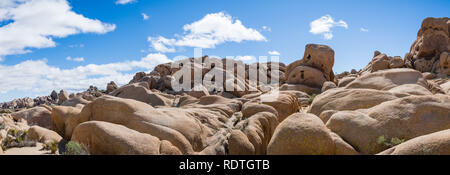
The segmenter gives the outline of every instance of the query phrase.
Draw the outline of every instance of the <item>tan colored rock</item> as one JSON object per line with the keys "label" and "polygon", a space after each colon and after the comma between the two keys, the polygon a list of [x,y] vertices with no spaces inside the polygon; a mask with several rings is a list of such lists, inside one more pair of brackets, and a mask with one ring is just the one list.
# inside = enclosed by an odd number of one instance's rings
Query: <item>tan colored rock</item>
{"label": "tan colored rock", "polygon": [[[228,142],[229,146],[229,151],[231,155],[266,155],[267,147],[276,128],[278,124],[278,120],[276,115],[272,113],[266,112],[261,112],[253,115],[249,118],[240,122],[235,126],[235,130],[232,132]],[[241,149],[240,146],[244,146]]]}
{"label": "tan colored rock", "polygon": [[330,81],[326,81],[328,82],[324,82],[324,84],[322,86],[322,90],[320,91],[325,92],[327,90],[332,89],[337,87],[335,83]]}
{"label": "tan colored rock", "polygon": [[393,58],[389,60],[389,68],[400,68],[404,67],[405,63],[404,65],[404,61],[400,56],[397,56],[393,57]]}
{"label": "tan colored rock", "polygon": [[38,126],[33,126],[29,128],[27,134],[28,138],[35,141],[43,143],[60,142],[60,141],[62,138],[59,134],[51,130]]}
{"label": "tan colored rock", "polygon": [[288,74],[287,83],[292,84],[301,84],[309,86],[318,88],[322,86],[325,81],[327,81],[327,80],[322,72],[318,69],[306,66],[297,66]]}
{"label": "tan colored rock", "polygon": [[69,99],[69,94],[65,91],[63,90],[62,89],[58,95],[58,103],[61,104]]}
{"label": "tan colored rock", "polygon": [[327,122],[331,117],[332,115],[340,111],[334,110],[327,110],[322,112],[321,112],[319,116],[319,117],[324,123],[328,123]]}
{"label": "tan colored rock", "polygon": [[447,75],[450,75],[450,56],[449,52],[445,52],[441,53],[440,58],[440,73]]}
{"label": "tan colored rock", "polygon": [[341,79],[338,81],[338,87],[344,87],[356,79],[356,77],[345,77]]}
{"label": "tan colored rock", "polygon": [[424,78],[427,80],[430,80],[435,78],[436,76],[436,74],[429,72],[425,72],[423,73],[422,73]]}
{"label": "tan colored rock", "polygon": [[189,95],[196,98],[200,98],[201,97],[210,95],[207,89],[202,85],[197,85],[199,86],[195,86],[192,90],[187,93]]}
{"label": "tan colored rock", "polygon": [[131,129],[157,137],[161,140],[166,140],[170,142],[180,150],[184,154],[225,154],[226,131],[231,130],[231,126],[227,125],[229,119],[235,112],[239,111],[242,104],[240,102],[218,96],[206,96],[199,99],[199,102],[178,108],[165,107],[163,108],[155,108],[145,103],[130,99],[125,99],[109,96],[102,96],[84,107],[80,114],[75,118],[68,118],[65,124],[66,138],[70,138],[75,127],[81,123],[92,120],[109,122],[121,125]]}
{"label": "tan colored rock", "polygon": [[335,145],[332,137],[329,131],[318,117],[311,114],[295,113],[279,124],[275,131],[269,144],[267,150],[267,154],[272,155],[333,155],[335,152]]}
{"label": "tan colored rock", "polygon": [[53,108],[51,115],[51,129],[59,134],[59,135],[64,136],[65,134],[65,123],[68,118],[72,118],[77,117],[77,116],[81,111],[81,109],[73,107],[65,106],[57,106]]}
{"label": "tan colored rock", "polygon": [[261,97],[261,102],[264,104],[271,106],[278,111],[278,121],[280,122],[284,120],[285,118],[294,113],[298,112],[299,108],[299,105],[298,100],[295,94],[290,92],[276,91],[270,93],[259,96]]}
{"label": "tan colored rock", "polygon": [[392,148],[386,150],[378,154],[381,155],[450,155],[450,130],[445,130],[437,132],[417,137],[413,139],[407,141]]}
{"label": "tan colored rock", "polygon": [[432,93],[427,89],[422,86],[415,84],[404,84],[393,88],[387,91],[393,93],[400,97],[412,95],[432,95]]}
{"label": "tan colored rock", "polygon": [[255,153],[255,149],[253,145],[249,140],[247,136],[240,130],[233,130],[230,135],[229,139],[228,140],[228,146],[229,154],[232,155],[254,155]]}
{"label": "tan colored rock", "polygon": [[76,96],[72,98],[71,98],[68,100],[67,100],[60,105],[63,106],[67,106],[76,107],[81,105],[83,106],[89,103],[90,101],[83,99],[82,96]]}
{"label": "tan colored rock", "polygon": [[417,84],[427,88],[427,84],[421,73],[415,70],[411,69],[403,68],[393,69],[379,71],[372,73],[363,75],[357,78],[346,86],[347,89],[352,88],[364,88],[380,90],[388,90],[401,85],[406,84]]}
{"label": "tan colored rock", "polygon": [[314,94],[319,94],[321,93],[321,89],[312,87],[306,85],[296,84],[284,84],[278,89],[281,91],[299,91],[304,92],[311,95]]}
{"label": "tan colored rock", "polygon": [[132,99],[146,103],[151,105],[152,106],[171,106],[173,102],[172,100],[165,97],[155,92],[153,92],[141,84],[140,84],[134,83],[136,84],[130,84],[122,87],[114,91],[111,95],[122,98]]}
{"label": "tan colored rock", "polygon": [[419,136],[443,130],[450,128],[450,118],[447,117],[450,112],[450,96],[444,95],[429,95],[427,96],[410,96],[390,101],[385,102],[371,108],[353,111],[340,111],[331,116],[326,125],[327,127],[340,136],[362,154],[375,154],[387,149],[386,145],[377,143],[378,137],[383,136],[388,140],[395,138],[408,140]]}
{"label": "tan colored rock", "polygon": [[378,71],[381,70],[389,69],[390,62],[386,54],[381,54],[373,58],[371,65],[371,68],[372,72]]}
{"label": "tan colored rock", "polygon": [[278,113],[276,109],[271,106],[257,102],[246,102],[248,103],[244,103],[244,104],[241,111],[243,115],[244,120],[245,119],[250,117],[257,113],[262,112],[268,112],[272,113],[276,116],[278,116]]}
{"label": "tan colored rock", "polygon": [[444,83],[440,85],[442,89],[445,93],[450,94],[450,81],[446,82],[448,83]]}
{"label": "tan colored rock", "polygon": [[335,155],[359,155],[359,153],[349,144],[343,140],[340,136],[335,133],[331,132],[330,135],[331,135],[333,140],[335,144]]}
{"label": "tan colored rock", "polygon": [[51,126],[51,111],[50,111],[43,107],[33,107],[35,108],[28,109],[13,113],[11,115],[14,119],[19,120],[23,119],[24,120],[30,125],[37,125],[46,128],[50,128]]}
{"label": "tan colored rock", "polygon": [[308,112],[320,116],[322,112],[329,110],[335,110],[339,111],[346,110],[352,110],[369,108],[377,105],[384,102],[396,99],[398,98],[396,94],[384,91],[377,90],[371,89],[351,89],[338,88],[334,89],[331,89],[321,94],[316,96]]}
{"label": "tan colored rock", "polygon": [[152,155],[167,154],[172,155],[181,153],[178,149],[169,142],[165,140],[161,140],[156,137],[133,130],[121,125],[98,121],[90,121],[81,124],[75,128],[73,135],[72,140],[86,146],[91,154],[96,155]]}
{"label": "tan colored rock", "polygon": [[119,88],[115,82],[113,81],[112,81],[108,83],[106,89],[106,93],[108,94]]}

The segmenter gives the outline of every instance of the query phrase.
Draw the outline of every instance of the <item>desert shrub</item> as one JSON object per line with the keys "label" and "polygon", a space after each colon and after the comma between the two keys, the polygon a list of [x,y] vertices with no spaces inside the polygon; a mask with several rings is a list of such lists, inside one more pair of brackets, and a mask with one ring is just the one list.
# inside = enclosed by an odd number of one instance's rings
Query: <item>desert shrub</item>
{"label": "desert shrub", "polygon": [[70,141],[70,142],[66,144],[66,152],[63,154],[68,155],[89,155],[88,149],[83,145],[79,143],[74,141]]}
{"label": "desert shrub", "polygon": [[396,137],[392,138],[391,138],[390,142],[384,135],[379,137],[378,136],[377,143],[385,146],[390,148],[400,144],[404,142],[406,140],[404,139],[400,139]]}
{"label": "desert shrub", "polygon": [[312,94],[310,98],[308,99],[308,103],[311,104],[312,104],[312,103],[314,100],[316,96],[316,94]]}
{"label": "desert shrub", "polygon": [[36,146],[36,142],[34,141],[28,140],[27,135],[28,130],[21,130],[13,129],[9,129],[7,132],[7,137],[0,143],[3,150],[5,150],[9,148],[18,147],[32,147]]}
{"label": "desert shrub", "polygon": [[55,141],[51,142],[49,142],[43,145],[42,151],[43,150],[48,150],[52,153],[50,154],[56,154],[56,153],[58,150],[58,146],[59,142]]}

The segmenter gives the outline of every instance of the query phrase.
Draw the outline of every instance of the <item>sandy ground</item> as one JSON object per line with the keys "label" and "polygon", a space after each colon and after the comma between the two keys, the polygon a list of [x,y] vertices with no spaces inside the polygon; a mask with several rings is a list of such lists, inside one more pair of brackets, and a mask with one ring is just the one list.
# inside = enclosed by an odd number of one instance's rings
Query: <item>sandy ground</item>
{"label": "sandy ground", "polygon": [[43,144],[42,143],[38,143],[37,142],[36,147],[30,147],[16,148],[12,148],[5,150],[3,155],[50,155],[48,151],[42,150],[44,151],[40,151],[42,148]]}

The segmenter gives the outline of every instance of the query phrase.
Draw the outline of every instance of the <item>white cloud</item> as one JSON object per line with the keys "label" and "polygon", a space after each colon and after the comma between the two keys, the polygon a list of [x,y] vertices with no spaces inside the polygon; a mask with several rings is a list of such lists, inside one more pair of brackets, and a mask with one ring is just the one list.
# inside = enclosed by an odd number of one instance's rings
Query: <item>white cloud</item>
{"label": "white cloud", "polygon": [[234,59],[239,60],[245,62],[255,61],[257,59],[253,56],[238,56]]}
{"label": "white cloud", "polygon": [[34,48],[42,48],[55,47],[57,43],[53,42],[53,38],[63,38],[72,35],[82,33],[94,33],[103,34],[115,30],[116,25],[112,24],[102,23],[101,21],[94,19],[90,19],[83,16],[72,11],[71,7],[66,0],[1,0],[0,7],[0,22],[10,22],[0,27],[0,57],[3,57],[7,55],[20,54],[31,52],[29,49]]}
{"label": "white cloud", "polygon": [[217,13],[208,14],[201,19],[190,24],[186,24],[183,28],[185,35],[180,36],[176,39],[168,39],[162,36],[156,37],[149,37],[149,41],[154,50],[162,52],[174,52],[176,46],[180,47],[187,46],[185,47],[215,48],[219,44],[227,42],[237,42],[239,43],[246,40],[249,41],[266,41],[265,37],[255,29],[245,27],[240,20],[234,19],[229,15],[222,12]]}
{"label": "white cloud", "polygon": [[365,32],[369,32],[369,30],[365,28],[361,27],[360,30],[360,31]]}
{"label": "white cloud", "polygon": [[277,56],[281,54],[279,52],[274,50],[275,51],[269,51],[268,54],[271,55],[277,55]]}
{"label": "white cloud", "polygon": [[332,30],[330,30],[334,27],[343,27],[347,29],[348,27],[347,23],[345,21],[341,20],[340,20],[337,22],[335,22],[333,18],[329,15],[325,15],[320,18],[315,20],[310,23],[310,32],[316,35],[318,34],[322,34],[325,40],[331,40],[333,37]]}
{"label": "white cloud", "polygon": [[271,28],[267,26],[262,26],[262,30],[265,31],[271,32]]}
{"label": "white cloud", "polygon": [[73,58],[69,56],[65,58],[67,59],[65,60],[71,61],[80,62],[84,62],[84,57],[77,57]]}
{"label": "white cloud", "polygon": [[147,14],[143,13],[142,14],[143,20],[148,20],[149,18],[149,16]]}
{"label": "white cloud", "polygon": [[62,69],[48,64],[46,59],[38,60],[28,60],[15,65],[0,65],[0,88],[1,86],[0,93],[7,93],[13,91],[32,91],[33,94],[42,96],[43,95],[47,95],[53,90],[57,90],[64,89],[70,92],[77,92],[85,90],[91,85],[93,85],[103,89],[109,81],[115,81],[117,84],[122,85],[128,83],[132,78],[135,73],[127,73],[136,69],[148,72],[152,70],[156,65],[172,61],[162,54],[148,54],[147,56],[137,61],[128,61],[105,64],[98,65],[92,64],[77,67],[70,69]]}
{"label": "white cloud", "polygon": [[120,4],[123,5],[131,3],[136,2],[136,0],[117,0],[116,3],[116,4]]}

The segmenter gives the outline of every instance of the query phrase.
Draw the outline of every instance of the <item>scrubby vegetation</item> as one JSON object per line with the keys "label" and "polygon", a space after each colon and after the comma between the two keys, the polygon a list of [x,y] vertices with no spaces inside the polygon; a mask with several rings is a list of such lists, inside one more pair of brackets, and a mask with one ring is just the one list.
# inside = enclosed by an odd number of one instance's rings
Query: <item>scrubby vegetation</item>
{"label": "scrubby vegetation", "polygon": [[70,142],[66,144],[66,152],[63,154],[68,155],[89,155],[89,152],[87,148],[83,145],[77,142],[71,141]]}

